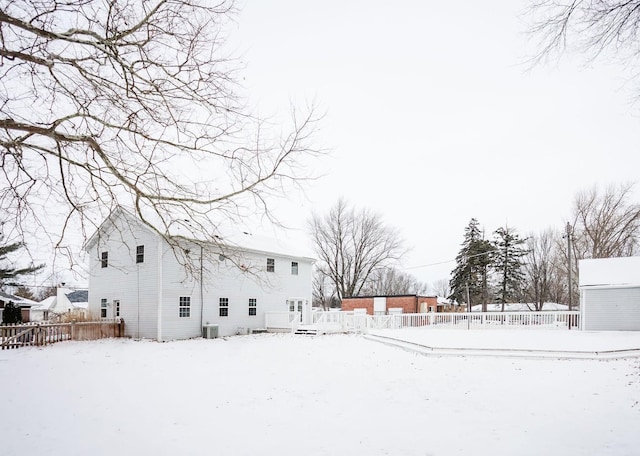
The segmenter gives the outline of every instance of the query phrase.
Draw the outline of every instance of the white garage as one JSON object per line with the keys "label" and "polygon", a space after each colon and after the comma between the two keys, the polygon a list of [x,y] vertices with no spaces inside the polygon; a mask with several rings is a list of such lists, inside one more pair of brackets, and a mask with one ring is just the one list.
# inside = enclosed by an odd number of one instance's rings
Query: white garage
{"label": "white garage", "polygon": [[582,330],[635,330],[640,331],[640,256],[630,257],[580,260],[579,265],[579,277]]}

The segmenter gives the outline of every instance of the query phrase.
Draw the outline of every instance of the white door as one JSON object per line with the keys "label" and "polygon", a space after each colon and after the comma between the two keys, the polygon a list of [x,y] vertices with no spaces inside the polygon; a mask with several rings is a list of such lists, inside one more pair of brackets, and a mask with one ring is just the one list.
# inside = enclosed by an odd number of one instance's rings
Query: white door
{"label": "white door", "polygon": [[302,299],[288,299],[287,302],[289,312],[294,312],[298,311],[299,315],[300,322],[302,322],[303,306],[304,300]]}

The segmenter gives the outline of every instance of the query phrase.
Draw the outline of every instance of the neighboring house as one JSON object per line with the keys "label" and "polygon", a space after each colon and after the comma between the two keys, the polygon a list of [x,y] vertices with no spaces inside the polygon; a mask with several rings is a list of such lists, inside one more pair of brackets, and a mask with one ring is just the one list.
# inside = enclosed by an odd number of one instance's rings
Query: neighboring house
{"label": "neighboring house", "polygon": [[212,324],[218,325],[218,334],[223,337],[265,327],[265,313],[273,311],[287,312],[291,310],[300,311],[304,318],[303,323],[311,323],[311,284],[313,259],[285,244],[272,240],[268,241],[245,233],[235,237],[220,238],[217,244],[184,240],[182,247],[187,249],[192,268],[189,272],[178,260],[171,247],[163,238],[126,211],[118,209],[110,215],[88,241],[85,248],[90,258],[89,309],[91,314],[106,318],[123,318],[125,322],[125,334],[130,337],[155,339],[160,341],[198,337],[202,334],[203,325]]}
{"label": "neighboring house", "polygon": [[579,265],[581,327],[585,330],[640,330],[640,256],[630,257],[580,260]]}
{"label": "neighboring house", "polygon": [[88,290],[77,290],[73,291],[63,286],[57,287],[56,296],[52,296],[47,298],[31,308],[31,321],[44,321],[60,317],[64,315],[69,314],[82,318],[86,316],[88,311]]}
{"label": "neighboring house", "polygon": [[30,308],[37,305],[39,303],[25,298],[2,292],[0,292],[0,324],[2,321],[2,315],[5,305],[12,301],[15,306],[22,308],[21,309],[22,322],[30,322]]}
{"label": "neighboring house", "polygon": [[366,313],[370,315],[383,315],[396,312],[407,313],[444,312],[446,305],[438,301],[438,296],[421,296],[413,294],[408,295],[376,296],[365,296],[345,298],[342,299],[342,311],[353,311],[357,309],[366,309]]}

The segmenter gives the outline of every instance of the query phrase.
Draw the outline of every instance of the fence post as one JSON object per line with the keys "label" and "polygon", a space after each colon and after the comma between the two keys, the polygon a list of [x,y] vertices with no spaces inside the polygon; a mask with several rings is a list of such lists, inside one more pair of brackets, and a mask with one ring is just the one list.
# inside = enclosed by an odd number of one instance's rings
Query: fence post
{"label": "fence post", "polygon": [[76,338],[76,333],[75,320],[72,320],[70,326],[70,340],[75,340]]}

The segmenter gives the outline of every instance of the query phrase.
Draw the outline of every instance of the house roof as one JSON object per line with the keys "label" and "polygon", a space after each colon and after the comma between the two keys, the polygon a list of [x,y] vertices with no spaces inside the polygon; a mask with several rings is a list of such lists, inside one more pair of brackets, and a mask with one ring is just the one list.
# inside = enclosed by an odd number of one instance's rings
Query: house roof
{"label": "house roof", "polygon": [[77,290],[70,293],[66,293],[67,298],[68,298],[71,303],[83,303],[88,302],[88,290]]}
{"label": "house roof", "polygon": [[[65,294],[71,303],[73,307],[78,308],[88,308],[88,290],[77,290],[70,292],[65,292]],[[35,310],[48,310],[55,306],[57,300],[57,296],[50,296],[42,301],[32,308]]]}
{"label": "house roof", "polygon": [[640,256],[635,256],[631,257],[624,257],[589,259],[579,260],[579,287],[586,287],[611,286],[640,286]]}
{"label": "house roof", "polygon": [[[252,234],[238,230],[234,232],[225,232],[217,236],[215,240],[200,238],[201,239],[194,238],[180,231],[180,226],[178,226],[175,232],[171,232],[170,235],[180,237],[187,241],[191,241],[197,243],[214,244],[232,249],[243,251],[250,251],[306,259],[314,261],[314,256],[312,250],[307,248],[300,242],[296,242],[291,239],[277,239],[258,234]],[[89,250],[99,237],[99,234],[107,229],[113,222],[119,218],[124,218],[131,222],[135,223],[136,227],[153,233],[153,230],[140,221],[137,217],[128,211],[122,208],[118,208],[107,217],[96,231],[85,244],[85,250]]]}
{"label": "house roof", "polygon": [[271,253],[284,256],[291,256],[299,258],[313,259],[313,252],[304,246],[290,240],[284,240],[243,232],[237,232],[228,234],[220,238],[220,244],[239,250],[248,250],[263,253]]}
{"label": "house roof", "polygon": [[38,305],[33,307],[34,310],[46,310],[50,308],[55,302],[57,298],[56,296],[50,296],[41,301]]}
{"label": "house roof", "polygon": [[29,299],[2,292],[0,292],[0,300],[7,302],[10,301],[20,307],[25,307],[36,306],[38,303]]}
{"label": "house roof", "polygon": [[151,228],[145,225],[135,216],[131,213],[123,208],[118,207],[109,214],[102,222],[86,242],[84,246],[85,251],[89,251],[94,244],[99,238],[101,233],[107,230],[117,219],[122,218],[134,223],[139,228],[152,232]]}

